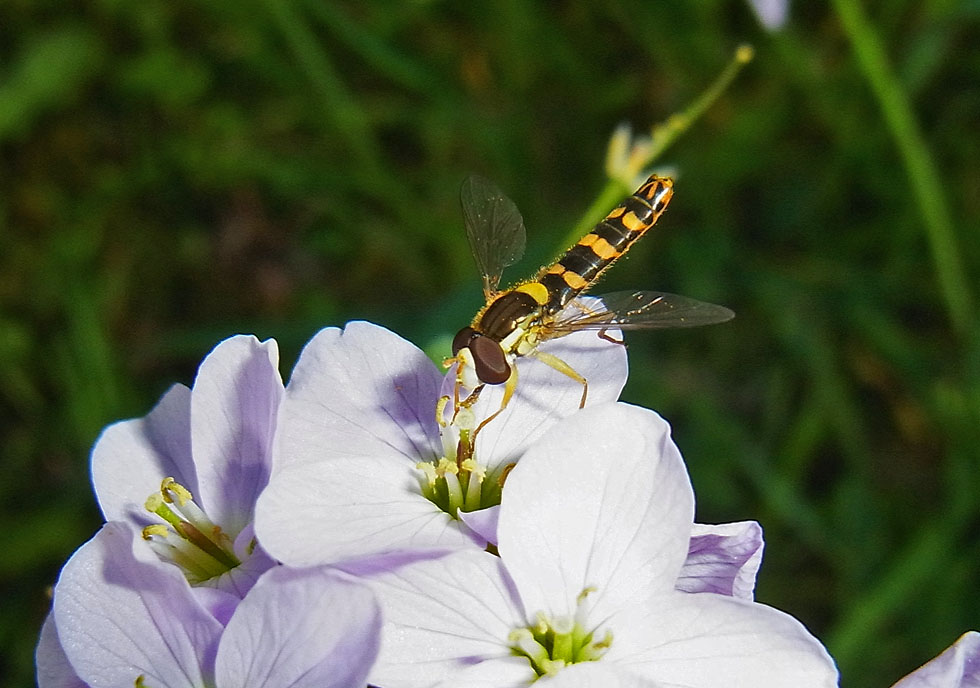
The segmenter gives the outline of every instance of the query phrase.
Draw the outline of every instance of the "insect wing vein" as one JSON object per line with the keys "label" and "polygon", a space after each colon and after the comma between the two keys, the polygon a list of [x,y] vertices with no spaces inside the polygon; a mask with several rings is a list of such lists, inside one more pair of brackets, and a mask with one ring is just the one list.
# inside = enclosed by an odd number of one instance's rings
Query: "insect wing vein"
{"label": "insect wing vein", "polygon": [[720,323],[733,319],[734,313],[725,307],[696,300],[685,296],[653,291],[626,291],[607,294],[597,297],[601,302],[586,303],[576,298],[564,308],[546,328],[550,337],[562,336],[574,331],[586,329],[601,329],[613,327],[620,329],[661,329],[691,327]]}
{"label": "insect wing vein", "polygon": [[467,178],[462,185],[460,195],[465,227],[472,251],[482,276],[485,296],[489,297],[497,292],[503,270],[518,260],[525,253],[526,235],[522,216],[514,203],[492,182],[480,176],[474,175]]}

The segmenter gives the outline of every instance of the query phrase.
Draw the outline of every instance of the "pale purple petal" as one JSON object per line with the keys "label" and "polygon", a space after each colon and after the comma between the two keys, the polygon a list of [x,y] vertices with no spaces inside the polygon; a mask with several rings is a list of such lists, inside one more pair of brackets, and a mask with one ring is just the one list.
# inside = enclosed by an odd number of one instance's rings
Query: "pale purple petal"
{"label": "pale purple petal", "polygon": [[438,458],[442,452],[435,412],[442,374],[420,349],[384,328],[364,322],[350,322],[344,330],[329,327],[317,333],[304,349],[290,379],[281,413],[275,467],[297,464],[316,464],[325,459],[339,456],[355,457],[394,453],[404,457],[407,464]]}
{"label": "pale purple petal", "polygon": [[436,684],[435,688],[527,688],[529,684],[529,668],[527,659],[523,657],[511,656],[487,661],[472,665],[457,672],[450,678]]}
{"label": "pale purple petal", "polygon": [[719,685],[719,677],[724,677],[725,688],[753,688],[791,686],[795,688],[832,688],[837,686],[838,676],[833,661],[819,642],[795,618],[769,607],[736,598],[708,593],[694,595],[680,592],[673,592],[624,609],[609,619],[606,626],[614,632],[613,643],[602,661],[610,661],[660,684],[690,688],[713,688]]}
{"label": "pale purple petal", "polygon": [[947,650],[895,684],[893,688],[980,688],[980,633],[972,630],[963,635]]}
{"label": "pale purple petal", "polygon": [[452,549],[478,546],[471,531],[422,496],[416,471],[403,457],[390,447],[380,447],[378,453],[352,457],[337,457],[313,463],[290,464],[278,471],[258,502],[256,513],[256,532],[263,547],[281,562],[296,566],[307,566],[342,562],[389,552],[418,549]]}
{"label": "pale purple petal", "polygon": [[[526,356],[517,359],[518,382],[515,394],[506,409],[480,432],[477,439],[476,455],[478,460],[492,468],[517,460],[526,449],[533,442],[555,422],[579,410],[583,389],[581,384],[563,373],[532,357]],[[628,368],[625,346],[601,339],[596,331],[581,331],[542,344],[539,350],[560,358],[586,379],[589,385],[586,406],[592,406],[617,400],[627,379]],[[488,417],[500,408],[505,385],[487,385],[473,409],[478,419]],[[451,397],[455,378],[455,369],[451,369],[441,392]],[[618,331],[610,331],[609,336],[618,336]]]}
{"label": "pale purple petal", "polygon": [[76,552],[64,567],[54,594],[54,618],[65,653],[80,678],[93,685],[131,686],[139,676],[144,676],[146,685],[162,688],[213,683],[213,661],[222,627],[196,600],[186,580],[175,566],[162,563],[130,525],[116,522],[106,524],[94,538]]}
{"label": "pale purple petal", "polygon": [[[278,564],[255,540],[253,524],[248,524],[236,538],[233,550],[241,563],[218,576],[195,584],[195,593],[203,588],[218,589],[232,596],[235,600],[234,604],[244,598],[250,589],[264,572]],[[201,600],[217,618],[227,621],[228,606],[218,597],[219,606],[214,606],[212,602]]]}
{"label": "pale purple petal", "polygon": [[217,620],[224,626],[228,622],[244,596],[228,590],[228,586],[211,587],[205,584],[192,586],[191,590],[200,605],[207,610]]}
{"label": "pale purple petal", "polygon": [[381,618],[378,606],[368,589],[321,569],[298,570],[280,567],[267,572],[252,589],[236,610],[221,641],[216,663],[217,685],[221,688],[342,688],[365,685],[368,673],[378,652]]}
{"label": "pale purple petal", "polygon": [[497,529],[499,514],[499,505],[471,512],[460,512],[458,515],[460,520],[471,530],[489,543],[497,545]]}
{"label": "pale purple petal", "polygon": [[504,486],[498,532],[500,553],[530,612],[544,611],[553,616],[569,617],[575,612],[577,597],[587,588],[595,588],[587,599],[598,617],[651,594],[672,590],[685,559],[693,520],[693,494],[681,455],[671,440],[667,423],[652,411],[620,403],[587,408],[553,426],[525,455],[509,476]]}
{"label": "pale purple petal", "polygon": [[92,480],[101,509],[106,520],[124,520],[142,526],[152,522],[143,505],[148,496],[159,491],[162,479],[171,476],[193,492],[197,486],[190,445],[190,390],[182,385],[173,385],[146,417],[118,422],[106,428],[96,443],[91,458]]}
{"label": "pale purple petal", "polygon": [[752,601],[758,571],[761,564],[764,544],[761,525],[753,521],[712,525],[694,524],[687,558],[676,585],[677,590],[693,593],[710,592],[738,597]]}
{"label": "pale purple petal", "polygon": [[240,598],[244,598],[247,592],[262,574],[267,570],[278,564],[257,542],[253,524],[248,524],[239,534],[234,543],[234,552],[242,563],[223,574],[216,581],[216,585],[224,589],[235,592]]}
{"label": "pale purple petal", "polygon": [[202,362],[192,390],[191,409],[192,446],[198,479],[197,499],[210,518],[234,537],[253,519],[252,511],[258,495],[267,483],[271,467],[271,448],[283,386],[278,370],[278,349],[275,340],[261,342],[253,336],[239,335],[221,342]]}
{"label": "pale purple petal", "polygon": [[[382,650],[368,682],[387,688],[410,688],[435,685],[442,681],[452,682],[462,670],[482,662],[500,665],[502,671],[512,676],[513,660],[506,640],[511,630],[528,625],[515,592],[499,558],[485,552],[467,551],[453,553],[441,558],[422,561],[361,579],[377,593],[385,621],[382,632]],[[535,676],[529,662],[525,661],[525,683]],[[492,667],[485,667],[481,671],[493,671]]]}
{"label": "pale purple petal", "polygon": [[762,25],[770,31],[782,28],[785,24],[788,16],[789,6],[788,0],[748,0],[751,7]]}
{"label": "pale purple petal", "polygon": [[574,664],[563,669],[553,676],[545,676],[535,683],[536,688],[665,688],[664,685],[632,673],[610,662],[597,661],[599,662],[586,662]]}
{"label": "pale purple petal", "polygon": [[59,640],[52,613],[49,613],[42,626],[35,656],[37,670],[36,677],[38,688],[88,688],[86,684],[78,677],[67,658]]}

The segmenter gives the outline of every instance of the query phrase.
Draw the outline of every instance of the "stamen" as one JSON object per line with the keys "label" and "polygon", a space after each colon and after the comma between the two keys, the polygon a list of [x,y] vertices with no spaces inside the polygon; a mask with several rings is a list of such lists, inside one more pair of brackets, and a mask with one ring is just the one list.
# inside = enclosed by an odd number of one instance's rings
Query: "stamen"
{"label": "stamen", "polygon": [[441,428],[445,429],[448,425],[445,419],[445,410],[451,399],[448,395],[438,398],[436,409],[436,419],[437,423]]}
{"label": "stamen", "polygon": [[[448,491],[449,505],[449,513],[455,517],[457,510],[462,506],[464,502],[462,490],[458,477],[455,471],[451,472],[448,471],[443,474]],[[455,470],[455,465],[453,462],[452,466]]]}
{"label": "stamen", "polygon": [[595,589],[590,587],[583,590],[577,598],[576,613],[570,617],[551,618],[542,612],[536,613],[534,625],[512,631],[507,638],[515,655],[528,657],[539,676],[556,673],[569,664],[587,661],[597,661],[607,652],[612,642],[612,633],[607,629],[600,641],[593,641],[594,629],[589,631],[585,621],[586,612],[583,608],[585,599]]}
{"label": "stamen", "polygon": [[508,641],[519,653],[528,657],[531,661],[537,671],[542,674],[546,671],[545,666],[551,662],[547,649],[540,643],[535,638],[531,631],[525,628],[514,629],[509,635]]}
{"label": "stamen", "polygon": [[471,458],[466,460],[462,464],[462,469],[469,475],[464,506],[466,510],[475,510],[480,508],[481,504],[482,485],[486,475],[486,469]]}
{"label": "stamen", "polygon": [[180,567],[191,582],[201,582],[221,575],[242,563],[233,552],[234,543],[218,524],[213,523],[194,501],[192,493],[170,476],[162,481],[160,491],[149,496],[145,502],[145,508],[160,518],[164,523],[152,524],[144,528],[142,534],[162,559],[171,561]]}
{"label": "stamen", "polygon": [[416,468],[422,472],[429,488],[433,488],[437,479],[437,473],[436,468],[430,461],[421,461],[416,464]]}

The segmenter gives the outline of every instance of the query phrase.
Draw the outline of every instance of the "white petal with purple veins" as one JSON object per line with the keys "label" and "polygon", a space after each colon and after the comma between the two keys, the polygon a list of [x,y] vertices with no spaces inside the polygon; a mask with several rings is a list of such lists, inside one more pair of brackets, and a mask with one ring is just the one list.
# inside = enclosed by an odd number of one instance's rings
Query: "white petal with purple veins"
{"label": "white petal with purple veins", "polygon": [[676,585],[677,590],[694,593],[711,592],[752,600],[758,571],[761,563],[764,544],[761,526],[753,521],[713,525],[694,524],[687,558]]}
{"label": "white petal with purple veins", "polygon": [[693,493],[680,455],[669,436],[669,427],[657,414],[641,408],[618,403],[586,408],[552,427],[527,453],[505,483],[498,531],[500,551],[529,609],[557,616],[574,615],[579,594],[590,587],[597,588],[588,600],[600,617],[608,608],[616,608],[627,599],[672,590],[686,555],[693,515]]}
{"label": "white petal with purple veins", "polygon": [[159,490],[162,479],[170,475],[193,492],[197,486],[190,441],[190,389],[180,384],[171,387],[146,417],[118,422],[106,428],[95,444],[91,459],[92,478],[99,504],[106,520],[126,520],[142,526],[150,522],[150,516],[142,506],[149,495]]}
{"label": "white petal with purple veins", "polygon": [[372,594],[366,587],[342,579],[336,574],[320,569],[297,570],[280,567],[268,571],[243,600],[230,621],[221,642],[216,661],[217,685],[221,688],[343,688],[365,685],[368,673],[378,652],[381,621],[380,612]]}
{"label": "white petal with purple veins", "polygon": [[895,684],[892,688],[980,688],[980,632],[970,631],[961,636],[953,645],[938,656]]}
{"label": "white petal with purple veins", "polygon": [[92,685],[130,686],[143,675],[147,686],[205,685],[213,680],[213,660],[223,627],[195,598],[187,581],[176,567],[161,562],[132,527],[124,523],[114,522],[105,525],[94,538],[76,552],[65,566],[55,590],[54,617],[65,653],[80,678]]}
{"label": "white petal with purple veins", "polygon": [[236,336],[222,342],[201,364],[192,392],[191,405],[192,445],[197,473],[198,491],[195,496],[213,521],[220,524],[227,533],[238,534],[252,519],[254,506],[259,493],[266,486],[271,469],[271,453],[278,409],[284,390],[278,370],[278,349],[275,340],[260,342],[252,336]]}

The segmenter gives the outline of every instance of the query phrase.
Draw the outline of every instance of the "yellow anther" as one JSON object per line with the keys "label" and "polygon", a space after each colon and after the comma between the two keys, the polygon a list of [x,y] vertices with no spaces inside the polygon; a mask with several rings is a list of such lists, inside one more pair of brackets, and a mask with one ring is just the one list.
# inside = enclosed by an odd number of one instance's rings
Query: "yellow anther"
{"label": "yellow anther", "polygon": [[165,503],[164,497],[160,492],[155,492],[149,495],[144,504],[146,510],[152,513],[156,513]]}
{"label": "yellow anther", "polygon": [[456,462],[445,457],[441,457],[436,468],[437,473],[440,477],[448,474],[457,475],[459,471],[459,467],[457,466]]}
{"label": "yellow anther", "polygon": [[593,643],[593,647],[596,649],[605,649],[610,647],[613,641],[613,633],[611,630],[607,629],[602,639]]}
{"label": "yellow anther", "polygon": [[536,613],[536,628],[538,632],[543,634],[550,628],[551,624],[544,612],[540,611]]}
{"label": "yellow anther", "polygon": [[448,404],[451,400],[451,396],[445,395],[447,396],[442,396],[438,399],[436,409],[436,420],[438,425],[442,428],[446,428],[448,424],[446,422],[444,418],[445,414],[445,410]]}
{"label": "yellow anther", "polygon": [[423,461],[416,464],[416,468],[423,473],[430,484],[435,482],[438,477],[436,467],[431,462]]}
{"label": "yellow anther", "polygon": [[167,477],[162,481],[161,488],[161,492],[165,501],[173,503],[175,500],[178,506],[184,506],[185,503],[193,499],[192,493],[183,486],[175,481],[174,477]]}
{"label": "yellow anther", "polygon": [[162,524],[150,524],[152,525],[145,526],[142,531],[142,536],[144,540],[150,540],[153,536],[162,537],[167,537],[169,532],[167,528]]}
{"label": "yellow anther", "polygon": [[486,468],[478,463],[477,461],[471,458],[467,458],[461,464],[461,468],[465,471],[469,472],[472,477],[476,479],[478,483],[482,483],[486,476]]}

